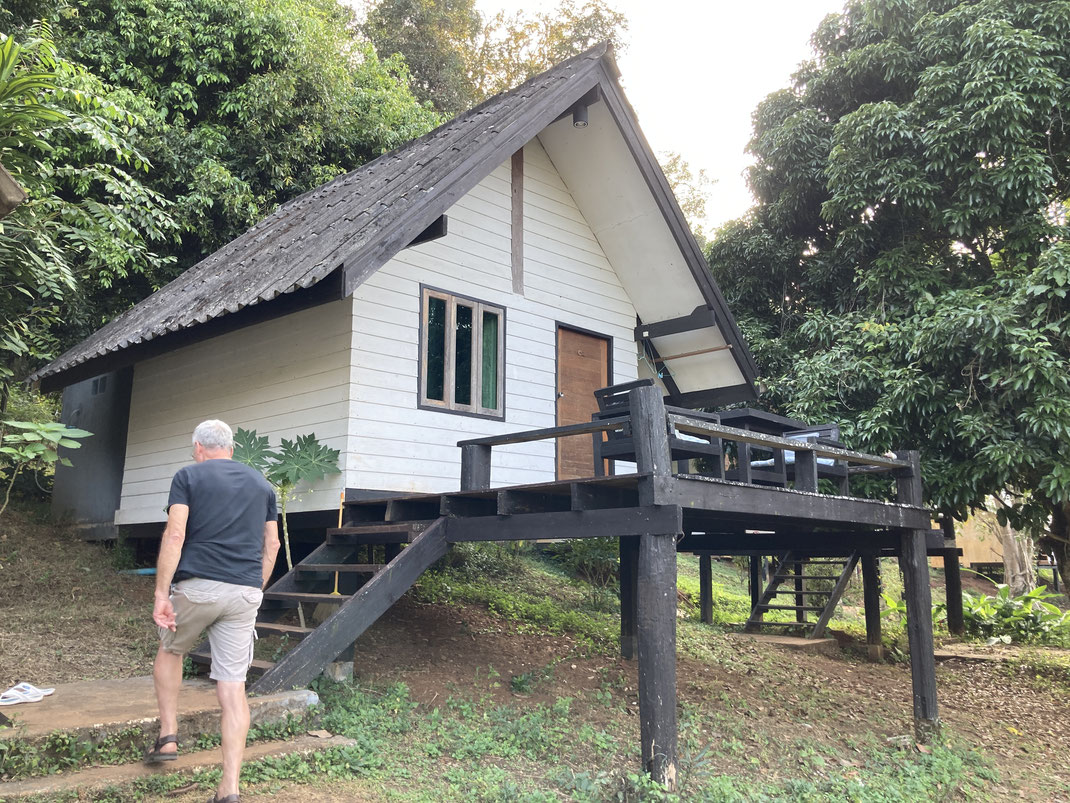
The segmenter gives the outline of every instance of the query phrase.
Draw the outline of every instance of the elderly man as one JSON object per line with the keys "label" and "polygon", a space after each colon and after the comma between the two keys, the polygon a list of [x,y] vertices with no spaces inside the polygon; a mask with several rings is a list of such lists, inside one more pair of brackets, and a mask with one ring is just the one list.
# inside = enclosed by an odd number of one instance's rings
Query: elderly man
{"label": "elderly man", "polygon": [[183,658],[207,628],[213,657],[210,676],[216,683],[221,711],[223,775],[214,800],[218,803],[237,803],[240,768],[250,719],[244,684],[252,658],[257,612],[262,600],[262,591],[271,576],[279,546],[276,501],[273,489],[259,472],[233,460],[233,433],[223,421],[211,420],[199,424],[193,433],[193,464],[179,469],[172,481],[168,502],[168,517],[159,552],[153,619],[160,629],[160,645],[154,664],[154,681],[160,712],[160,737],[145,759],[152,764],[177,758],[177,712]]}

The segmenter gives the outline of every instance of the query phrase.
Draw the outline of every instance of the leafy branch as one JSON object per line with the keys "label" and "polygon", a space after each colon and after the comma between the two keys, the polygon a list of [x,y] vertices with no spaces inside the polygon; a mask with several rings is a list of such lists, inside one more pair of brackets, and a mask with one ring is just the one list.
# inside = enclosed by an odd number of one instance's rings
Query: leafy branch
{"label": "leafy branch", "polygon": [[77,439],[89,437],[92,433],[56,422],[5,421],[4,425],[18,431],[5,433],[0,441],[0,453],[10,461],[10,465],[0,470],[0,475],[8,480],[3,503],[0,507],[0,516],[6,511],[13,486],[20,473],[27,469],[37,470],[58,463],[68,467],[72,465],[71,460],[58,454],[61,447],[75,449],[82,447]]}

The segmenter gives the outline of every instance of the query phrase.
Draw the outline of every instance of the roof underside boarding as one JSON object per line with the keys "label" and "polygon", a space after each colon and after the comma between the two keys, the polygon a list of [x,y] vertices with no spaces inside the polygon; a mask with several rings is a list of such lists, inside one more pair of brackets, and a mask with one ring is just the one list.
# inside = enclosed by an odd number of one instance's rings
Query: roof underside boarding
{"label": "roof underside boarding", "polygon": [[[647,341],[649,353],[666,358],[666,385],[678,403],[707,404],[753,397],[754,363],[692,237],[617,82],[616,67],[606,45],[600,45],[488,101],[402,147],[295,199],[30,377],[48,391],[185,345],[195,339],[292,310],[300,298],[305,306],[347,295],[432,223],[511,154],[538,135],[591,224],[645,325],[686,316],[698,307],[713,313],[708,326]],[[570,118],[557,119],[580,100],[591,101],[589,129],[573,129]],[[675,359],[669,357],[696,351],[703,354]]]}

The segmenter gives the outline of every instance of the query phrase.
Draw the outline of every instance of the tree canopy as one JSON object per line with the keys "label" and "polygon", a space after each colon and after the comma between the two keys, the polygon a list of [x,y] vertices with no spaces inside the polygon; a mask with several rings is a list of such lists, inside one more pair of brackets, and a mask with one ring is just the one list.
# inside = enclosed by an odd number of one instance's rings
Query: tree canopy
{"label": "tree canopy", "polygon": [[[33,49],[12,69],[22,93],[14,102],[35,109],[60,109],[65,117],[31,121],[25,108],[19,111],[20,139],[0,120],[0,161],[17,172],[32,198],[5,223],[7,233],[22,232],[23,240],[55,244],[44,263],[25,261],[13,242],[0,242],[5,282],[18,299],[29,293],[39,300],[34,318],[5,311],[5,333],[16,328],[40,341],[32,354],[34,364],[78,340],[197,261],[239,235],[276,206],[429,130],[442,118],[411,95],[407,68],[400,58],[381,60],[353,27],[352,11],[331,0],[46,0],[16,0],[0,8],[0,21],[16,42],[37,42],[41,18],[55,20],[54,42]],[[6,364],[19,353],[10,338],[0,344]],[[46,278],[23,275],[37,264]]]}
{"label": "tree canopy", "polygon": [[114,90],[76,64],[58,56],[48,25],[31,25],[22,44],[10,35],[0,41],[0,159],[30,196],[1,224],[0,237],[0,383],[3,387],[1,406],[6,406],[9,383],[56,350],[61,331],[90,288],[112,288],[136,275],[150,277],[165,271],[173,260],[165,254],[167,240],[177,232],[171,203],[144,183],[149,162],[134,142],[136,126],[142,122],[128,93]]}
{"label": "tree canopy", "polygon": [[476,9],[474,0],[371,0],[363,30],[381,56],[400,53],[412,71],[412,87],[416,96],[452,116],[495,94],[510,89],[542,71],[601,42],[608,39],[619,52],[625,47],[626,18],[601,0],[562,0],[556,8],[549,12],[484,15]]}
{"label": "tree canopy", "polygon": [[828,16],[813,36],[814,59],[800,66],[790,87],[770,95],[754,112],[750,185],[758,203],[746,217],[723,228],[709,250],[710,265],[754,348],[765,379],[768,404],[812,421],[838,420],[852,445],[874,451],[906,446],[921,447],[928,500],[960,518],[994,494],[1008,492],[1014,503],[1002,515],[1039,533],[1053,515],[1053,535],[1065,556],[1070,502],[1070,418],[1070,252],[1066,218],[1070,171],[1070,132],[1064,114],[1070,103],[1070,5],[1066,0],[851,0],[842,14]]}

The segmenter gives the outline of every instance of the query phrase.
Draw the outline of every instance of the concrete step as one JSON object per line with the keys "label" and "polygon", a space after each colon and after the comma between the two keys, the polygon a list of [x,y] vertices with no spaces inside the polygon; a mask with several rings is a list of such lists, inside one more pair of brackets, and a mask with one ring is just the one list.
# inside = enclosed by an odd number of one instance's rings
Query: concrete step
{"label": "concrete step", "polygon": [[[770,645],[797,651],[833,654],[839,652],[838,642],[833,638],[811,639],[774,634],[754,633],[729,633],[730,637],[737,640]],[[764,624],[778,624],[776,623],[761,623]]]}
{"label": "concrete step", "polygon": [[[0,730],[0,740],[21,739],[33,744],[43,742],[53,731],[62,731],[84,741],[96,744],[116,735],[141,730],[146,745],[158,736],[157,705],[151,676],[72,683],[57,686],[55,693],[38,702],[5,707],[3,712],[13,720],[14,727]],[[184,680],[179,700],[179,739],[185,744],[192,744],[197,735],[207,733],[219,733],[219,709],[213,682],[202,679]],[[318,696],[310,690],[290,690],[249,699],[252,724],[260,724],[281,721],[288,715],[300,716],[311,706],[318,703]]]}
{"label": "concrete step", "polygon": [[[210,750],[184,754],[174,761],[151,766],[140,763],[113,766],[91,767],[80,771],[4,783],[0,788],[0,796],[4,800],[14,800],[41,795],[58,795],[75,791],[82,793],[95,791],[108,787],[121,787],[143,778],[174,773],[188,774],[197,770],[219,766],[222,760],[221,747]],[[322,738],[306,735],[289,742],[262,742],[247,746],[244,757],[246,763],[270,756],[274,757],[297,753],[306,753],[354,744],[353,740],[338,736]]]}

